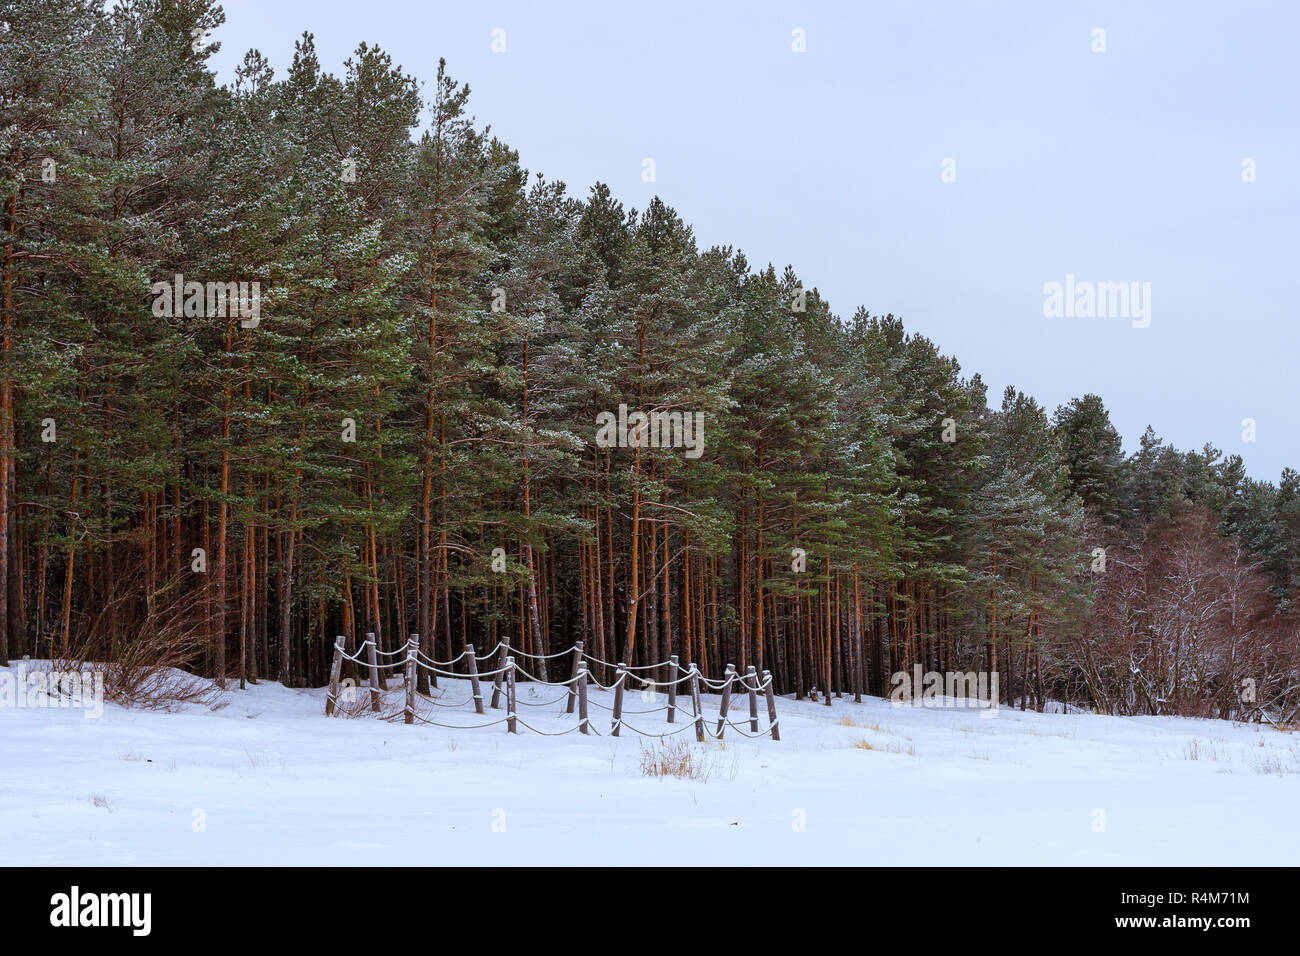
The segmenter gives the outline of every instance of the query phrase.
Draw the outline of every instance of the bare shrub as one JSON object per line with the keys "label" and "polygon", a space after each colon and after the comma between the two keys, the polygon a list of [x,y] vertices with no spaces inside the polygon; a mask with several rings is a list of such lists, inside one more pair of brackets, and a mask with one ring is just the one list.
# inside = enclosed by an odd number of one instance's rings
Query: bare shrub
{"label": "bare shrub", "polygon": [[54,661],[56,670],[92,670],[103,675],[105,698],[123,706],[170,711],[190,703],[210,705],[219,693],[212,683],[189,672],[200,659],[205,646],[202,603],[179,574],[158,589],[150,603],[150,611],[130,636],[106,632],[103,622],[113,620],[112,610],[136,599],[122,595],[123,588],[115,589],[116,598],[107,603],[84,637],[61,659]]}
{"label": "bare shrub", "polygon": [[1082,637],[1063,646],[1064,664],[1089,704],[1101,713],[1175,715],[1285,724],[1300,721],[1300,645],[1296,641],[1297,610],[1281,611],[1272,593],[1270,576],[1241,549],[1219,534],[1215,520],[1202,510],[1180,506],[1173,514],[1129,539],[1109,545],[1107,571],[1096,577],[1096,602]]}
{"label": "bare shrub", "polygon": [[[346,718],[357,718],[368,717],[376,714],[372,707],[370,691],[368,687],[356,684],[350,685],[341,685],[335,703],[334,716]],[[381,691],[379,715],[393,718],[404,712],[404,698],[396,708],[386,700],[386,696]]]}

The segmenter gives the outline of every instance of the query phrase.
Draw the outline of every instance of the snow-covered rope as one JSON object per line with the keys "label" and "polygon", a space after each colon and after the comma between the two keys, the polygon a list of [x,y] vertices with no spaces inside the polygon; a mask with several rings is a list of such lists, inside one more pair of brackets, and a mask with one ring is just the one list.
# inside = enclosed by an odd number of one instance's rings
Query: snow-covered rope
{"label": "snow-covered rope", "polygon": [[727,687],[728,681],[724,679],[715,683],[706,678],[701,673],[700,678],[701,683],[707,687],[714,690],[722,690]]}
{"label": "snow-covered rope", "polygon": [[492,648],[486,651],[479,651],[476,647],[476,658],[485,660],[490,658],[500,649],[505,646],[505,642],[499,641]]}
{"label": "snow-covered rope", "polygon": [[[667,704],[663,706],[647,710],[624,710],[624,714],[650,714],[662,712],[668,710]],[[604,704],[598,701],[589,699],[589,705],[608,711],[613,711],[613,707]]]}
{"label": "snow-covered rope", "polygon": [[577,681],[577,674],[564,681],[558,682],[546,681],[537,677],[516,663],[515,668],[516,672],[525,676],[531,682],[548,686],[567,687]]}
{"label": "snow-covered rope", "polygon": [[342,658],[349,660],[364,666],[368,663],[360,658],[360,651],[359,649],[356,656],[350,655],[340,647],[335,648]]}
{"label": "snow-covered rope", "polygon": [[439,661],[428,656],[417,650],[417,654],[425,659],[426,662],[434,666],[445,667],[452,667],[468,655],[468,649],[466,648],[456,657],[447,661]]}
{"label": "snow-covered rope", "polygon": [[662,739],[680,734],[693,728],[691,723],[686,724],[676,730],[659,734],[652,733],[640,730],[626,723],[621,719],[613,721],[614,728],[619,729],[624,727],[640,736]]}
{"label": "snow-covered rope", "polygon": [[[779,725],[779,717],[778,720],[769,725],[768,729],[753,733],[743,730],[741,726],[730,720],[725,720],[725,726],[733,728],[742,736],[752,738],[768,737],[772,728]],[[723,735],[723,731],[714,729],[711,721],[705,720],[705,729],[707,733],[717,739],[721,739]]]}
{"label": "snow-covered rope", "polygon": [[[421,660],[426,666],[439,667],[451,667],[458,663],[469,655],[469,648],[467,647],[456,657],[447,661],[439,661],[426,655],[417,648],[417,660]],[[503,645],[499,641],[496,646],[486,653],[475,651],[475,660],[483,660],[490,657]]]}
{"label": "snow-covered rope", "polygon": [[571,655],[574,650],[573,648],[548,655],[541,655],[528,653],[512,647],[511,652],[514,656],[524,657],[536,660],[550,660]]}
{"label": "snow-covered rope", "polygon": [[527,701],[519,699],[518,693],[516,693],[516,703],[525,706],[541,707],[548,706],[567,700],[568,696],[567,694],[553,700],[540,702],[532,701]]}
{"label": "snow-covered rope", "polygon": [[636,675],[631,675],[635,680],[640,681],[643,687],[667,687],[680,685],[690,679],[690,673],[676,680],[664,681],[658,681]]}
{"label": "snow-covered rope", "polygon": [[[432,667],[422,662],[417,659],[416,664],[418,668],[428,672],[433,673],[453,679],[467,680],[470,675],[442,670],[436,667]],[[506,665],[493,670],[477,672],[480,679],[484,678],[493,677],[498,674],[503,674],[511,669],[511,665]]]}
{"label": "snow-covered rope", "polygon": [[522,726],[535,733],[545,736],[562,736],[582,730],[580,725],[572,727],[564,731],[556,732],[546,732],[533,727],[521,719],[516,718],[517,723]]}
{"label": "snow-covered rope", "polygon": [[[748,672],[733,672],[733,685],[737,683],[746,689],[752,689],[758,692],[764,691],[773,678],[770,674],[756,685],[748,683]],[[700,678],[701,683],[712,690],[722,690],[726,685],[727,681],[725,677],[716,681],[706,678],[701,671]],[[688,678],[692,669],[678,665],[678,669]]]}
{"label": "snow-covered rope", "polygon": [[476,698],[472,695],[464,700],[457,703],[443,703],[435,699],[428,695],[417,694],[417,698],[421,698],[434,706],[448,708],[458,708],[463,707],[467,704],[472,703]]}
{"label": "snow-covered rope", "polygon": [[459,657],[447,662],[438,661],[426,655],[417,648],[416,653],[417,661],[429,667],[450,667],[459,661],[464,655],[464,653]]}
{"label": "snow-covered rope", "polygon": [[[447,724],[431,720],[417,713],[410,716],[421,723],[447,729],[465,730],[474,729],[483,729],[507,722],[511,718],[508,716],[499,719],[488,723],[471,725],[455,725]],[[403,716],[401,713],[385,719],[391,721]]]}
{"label": "snow-covered rope", "polygon": [[637,671],[652,670],[657,668],[670,666],[670,662],[663,662],[645,665],[621,665],[617,663],[612,663],[593,656],[589,655],[584,652],[583,659],[590,662],[601,664],[608,667],[616,669],[621,668],[628,671]]}

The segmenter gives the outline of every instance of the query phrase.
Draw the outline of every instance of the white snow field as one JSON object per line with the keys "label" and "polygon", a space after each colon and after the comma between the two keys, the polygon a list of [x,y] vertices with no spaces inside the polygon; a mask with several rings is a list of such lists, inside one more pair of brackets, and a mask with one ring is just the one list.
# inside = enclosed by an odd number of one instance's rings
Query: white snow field
{"label": "white snow field", "polygon": [[[292,690],[267,682],[171,714],[106,705],[102,716],[88,720],[80,710],[0,707],[0,865],[696,864],[985,865],[1012,864],[1300,864],[1300,734],[1218,721],[1025,713],[1005,708],[989,719],[969,710],[899,707],[879,699],[836,699],[832,706],[777,698],[783,740],[744,739],[729,730],[724,744],[679,734],[703,769],[700,780],[642,775],[642,751],[656,744],[625,731],[623,737],[510,735],[503,725],[469,731],[323,715],[324,690]],[[553,733],[576,725],[558,704],[519,708],[521,719]],[[635,691],[627,698],[628,721],[647,729],[669,729],[660,715],[636,717],[630,712],[652,707]],[[592,726],[608,733],[610,695],[593,691]],[[427,711],[445,722],[484,722],[466,707]],[[550,700],[562,691],[521,683],[520,703]],[[444,681],[445,700],[464,700],[469,689]],[[716,715],[718,697],[705,697],[704,713]],[[400,680],[386,705],[400,708]],[[748,713],[743,696],[731,715]]]}

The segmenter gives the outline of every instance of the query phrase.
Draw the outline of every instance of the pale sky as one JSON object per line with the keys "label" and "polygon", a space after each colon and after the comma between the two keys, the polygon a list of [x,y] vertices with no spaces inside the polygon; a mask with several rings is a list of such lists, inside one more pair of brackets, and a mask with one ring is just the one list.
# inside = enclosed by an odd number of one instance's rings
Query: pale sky
{"label": "pale sky", "polygon": [[[846,319],[862,303],[873,313],[893,312],[987,381],[993,405],[1007,383],[1025,390],[1051,410],[1075,395],[1098,392],[1131,451],[1146,424],[1184,451],[1208,443],[1245,457],[1250,474],[1275,481],[1283,465],[1300,466],[1295,418],[1300,178],[1300,4],[1251,2],[796,3],[655,0],[647,3],[227,0],[215,64],[225,82],[248,47],[260,48],[282,76],[301,31],[312,30],[323,66],[334,73],[362,39],[383,48],[406,70],[431,84],[442,55],[453,77],[471,85],[471,111],[520,153],[525,167],[564,181],[579,198],[600,179],[627,205],[642,209],[656,192],[693,225],[701,245],[733,244],[757,266],[789,264]],[[1150,282],[1150,326],[1136,329],[1127,318],[1046,318],[1043,286],[1069,274],[1078,282]],[[655,160],[656,182],[641,181],[644,158]],[[1246,417],[1256,422],[1256,442],[1241,440]],[[496,29],[505,30],[505,53],[491,50]],[[1256,182],[1242,182],[1246,159],[1254,160]],[[804,31],[806,52],[792,50],[796,29]],[[1105,52],[1092,52],[1097,28],[1104,30]],[[949,158],[956,182],[940,177]]]}

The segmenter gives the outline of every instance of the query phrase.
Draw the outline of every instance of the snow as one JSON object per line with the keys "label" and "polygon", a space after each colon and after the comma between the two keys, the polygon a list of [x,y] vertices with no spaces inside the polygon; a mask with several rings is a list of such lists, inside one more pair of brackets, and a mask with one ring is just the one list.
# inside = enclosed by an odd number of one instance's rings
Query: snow
{"label": "snow", "polygon": [[[643,776],[642,752],[656,744],[639,737],[509,735],[504,726],[456,731],[364,717],[324,718],[324,690],[296,690],[265,682],[171,714],[107,705],[96,720],[75,709],[0,707],[0,865],[241,864],[753,864],[954,865],[1043,864],[1293,864],[1300,859],[1300,734],[1219,721],[1023,713],[1005,707],[990,719],[964,708],[918,709],[872,698],[823,704],[778,697],[782,741],[738,737],[698,745],[691,732],[678,736],[707,770],[704,780]],[[521,720],[553,733],[576,725],[560,704],[519,708]],[[592,726],[608,733],[610,695],[593,691]],[[428,711],[436,719],[470,724],[496,718],[454,708]],[[521,701],[548,701],[563,691],[520,684]],[[671,729],[660,719],[627,717],[638,728]],[[468,689],[444,681],[445,700],[464,700]],[[653,707],[629,692],[627,710]],[[716,714],[718,697],[705,696],[705,714]],[[385,705],[400,708],[400,680]]]}

